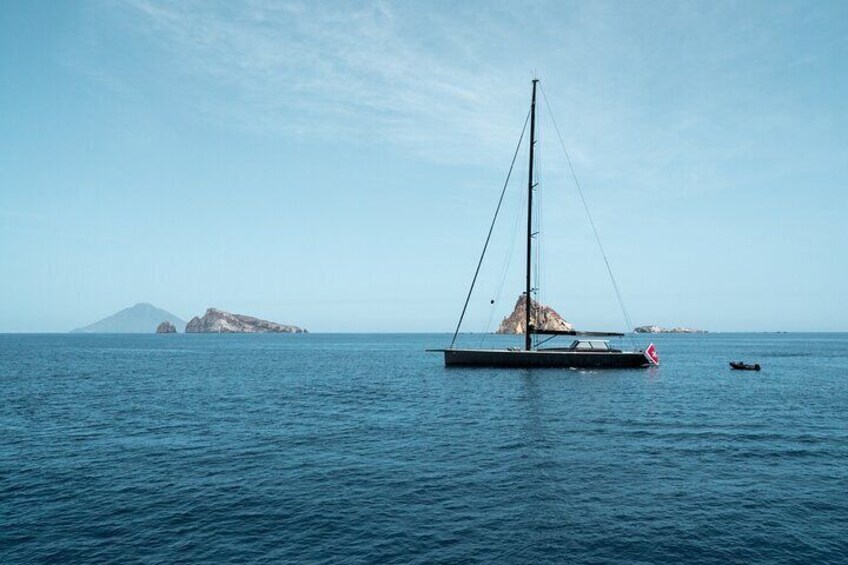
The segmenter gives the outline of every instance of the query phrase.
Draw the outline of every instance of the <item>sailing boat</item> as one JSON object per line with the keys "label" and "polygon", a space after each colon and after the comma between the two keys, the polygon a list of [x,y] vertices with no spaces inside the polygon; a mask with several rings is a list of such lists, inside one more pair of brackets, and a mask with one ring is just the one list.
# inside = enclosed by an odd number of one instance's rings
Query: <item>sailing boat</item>
{"label": "sailing boat", "polygon": [[[535,302],[530,298],[534,290],[531,285],[532,261],[532,243],[535,235],[532,228],[533,213],[535,129],[536,123],[536,97],[538,79],[532,79],[532,94],[530,112],[529,170],[527,194],[527,211],[526,272],[524,298],[524,348],[492,349],[466,349],[453,347],[483,259],[481,258],[451,345],[445,349],[430,350],[444,353],[445,366],[519,367],[588,368],[640,368],[659,364],[659,358],[654,344],[643,350],[626,351],[610,346],[609,340],[600,338],[623,337],[624,333],[606,332],[589,332],[554,330],[533,327],[531,311]],[[575,338],[569,346],[541,348],[533,344],[533,335],[544,335],[549,336],[545,341],[561,336],[570,336]],[[494,225],[494,219],[483,252],[484,256]]]}

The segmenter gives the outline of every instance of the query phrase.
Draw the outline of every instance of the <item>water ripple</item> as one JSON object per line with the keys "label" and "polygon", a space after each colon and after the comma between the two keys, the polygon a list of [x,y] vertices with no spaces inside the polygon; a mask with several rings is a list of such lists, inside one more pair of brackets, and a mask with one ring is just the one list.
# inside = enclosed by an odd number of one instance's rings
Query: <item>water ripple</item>
{"label": "water ripple", "polygon": [[[844,535],[848,513],[848,335],[657,336],[665,365],[648,372],[449,370],[424,348],[441,345],[444,336],[0,336],[0,518],[0,563],[79,562],[541,563],[546,562],[843,563],[848,552]],[[752,358],[755,351],[764,364],[762,375],[739,375],[726,370],[727,357]]]}

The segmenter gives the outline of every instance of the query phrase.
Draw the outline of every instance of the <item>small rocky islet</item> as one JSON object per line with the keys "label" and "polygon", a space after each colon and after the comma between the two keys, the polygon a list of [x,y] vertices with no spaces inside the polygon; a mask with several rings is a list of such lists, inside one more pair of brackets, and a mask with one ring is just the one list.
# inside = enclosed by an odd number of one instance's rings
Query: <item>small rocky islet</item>
{"label": "small rocky islet", "polygon": [[[214,308],[208,308],[203,316],[193,318],[185,325],[185,333],[308,333],[307,330],[298,326],[281,324],[245,315],[231,313]],[[163,321],[156,329],[156,333],[177,333],[175,326],[167,321]]]}
{"label": "small rocky islet", "polygon": [[176,327],[170,322],[166,320],[159,324],[156,329],[156,334],[162,334],[177,333]]}
{"label": "small rocky islet", "polygon": [[666,328],[655,325],[646,325],[634,328],[634,333],[647,333],[651,334],[666,333],[674,333],[695,334],[708,333],[707,331],[693,328],[683,327]]}
{"label": "small rocky islet", "polygon": [[[531,299],[531,307],[530,322],[531,326],[543,330],[571,331],[575,329],[573,324],[567,321],[551,307],[539,303]],[[501,321],[496,333],[501,334],[524,334],[526,299],[523,293],[518,299],[512,312]],[[634,333],[655,334],[663,333],[686,334],[697,334],[708,333],[707,331],[693,328],[683,327],[666,328],[658,325],[645,325],[634,328]]]}
{"label": "small rocky islet", "polygon": [[[531,298],[530,307],[531,305],[530,325],[540,330],[573,331],[574,325],[565,320],[551,307],[540,304]],[[511,314],[502,320],[496,332],[498,334],[523,334],[525,326],[526,306],[526,297],[523,293],[519,297]]]}
{"label": "small rocky islet", "polygon": [[297,326],[281,324],[245,315],[229,313],[215,308],[209,308],[202,317],[194,317],[187,323],[185,333],[308,333],[306,329]]}

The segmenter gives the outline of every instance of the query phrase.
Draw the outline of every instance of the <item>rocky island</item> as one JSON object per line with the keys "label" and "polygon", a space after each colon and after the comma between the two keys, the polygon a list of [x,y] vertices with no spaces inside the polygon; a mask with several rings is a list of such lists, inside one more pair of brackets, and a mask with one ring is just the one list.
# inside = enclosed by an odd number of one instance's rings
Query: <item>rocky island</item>
{"label": "rocky island", "polygon": [[183,331],[186,323],[176,316],[149,303],[139,303],[131,307],[127,308],[87,326],[72,330],[72,333],[143,333],[148,334],[154,332],[163,320],[173,325],[177,332]]}
{"label": "rocky island", "polygon": [[156,334],[178,333],[176,327],[170,322],[166,320],[159,324],[156,329]]}
{"label": "rocky island", "polygon": [[285,325],[244,315],[230,313],[209,307],[203,317],[193,317],[186,326],[185,333],[309,333],[303,328],[290,325]]}
{"label": "rocky island", "polygon": [[[548,306],[540,305],[537,301],[531,299],[531,310],[530,323],[533,327],[546,330],[571,331],[575,328],[573,325],[565,320],[554,310]],[[496,333],[501,334],[523,334],[525,325],[525,315],[526,301],[525,296],[523,293],[517,301],[512,313],[502,320]]]}
{"label": "rocky island", "polygon": [[634,333],[685,333],[689,334],[704,333],[709,333],[706,331],[692,328],[682,327],[665,328],[660,326],[652,325],[647,325],[634,328]]}

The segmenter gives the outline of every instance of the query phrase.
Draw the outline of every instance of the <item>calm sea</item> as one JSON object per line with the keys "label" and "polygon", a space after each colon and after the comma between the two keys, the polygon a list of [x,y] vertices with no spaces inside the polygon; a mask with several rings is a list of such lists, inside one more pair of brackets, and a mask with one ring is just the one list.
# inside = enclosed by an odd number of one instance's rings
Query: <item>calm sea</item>
{"label": "calm sea", "polygon": [[[445,369],[441,356],[423,350],[447,344],[445,335],[2,335],[0,348],[0,563],[55,562],[175,563],[292,562],[319,563],[612,563],[848,563],[848,334],[730,334],[654,336],[664,364],[651,370],[612,371]],[[762,364],[761,373],[731,372],[726,363],[734,358]]]}

